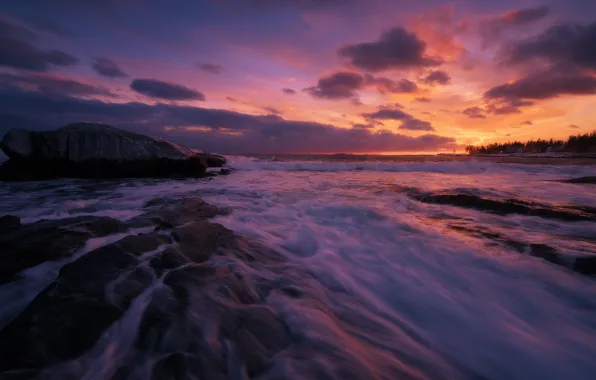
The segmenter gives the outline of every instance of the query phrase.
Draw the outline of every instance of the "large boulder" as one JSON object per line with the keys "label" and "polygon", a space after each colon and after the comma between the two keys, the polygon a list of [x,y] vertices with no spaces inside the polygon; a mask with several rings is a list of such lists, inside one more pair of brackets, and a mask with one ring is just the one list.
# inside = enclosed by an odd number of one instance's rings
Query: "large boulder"
{"label": "large boulder", "polygon": [[74,178],[112,178],[135,177],[203,177],[206,167],[218,167],[225,164],[225,158],[221,156],[197,152],[167,141],[118,129],[104,124],[86,123],[74,123],[53,131],[34,132],[22,129],[13,129],[6,134],[0,143],[0,147],[10,159],[0,169],[0,179],[9,180],[31,180],[67,177]]}

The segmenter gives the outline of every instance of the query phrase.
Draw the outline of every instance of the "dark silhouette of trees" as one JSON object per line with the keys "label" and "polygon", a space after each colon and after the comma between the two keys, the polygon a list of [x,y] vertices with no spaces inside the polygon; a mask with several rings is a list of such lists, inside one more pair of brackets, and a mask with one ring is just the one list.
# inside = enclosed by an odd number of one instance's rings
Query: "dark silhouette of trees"
{"label": "dark silhouette of trees", "polygon": [[465,148],[466,152],[471,155],[482,154],[496,154],[519,153],[535,153],[558,152],[583,153],[596,153],[596,131],[584,134],[572,135],[567,140],[541,139],[522,142],[517,141],[504,143],[496,143],[478,146],[470,145]]}

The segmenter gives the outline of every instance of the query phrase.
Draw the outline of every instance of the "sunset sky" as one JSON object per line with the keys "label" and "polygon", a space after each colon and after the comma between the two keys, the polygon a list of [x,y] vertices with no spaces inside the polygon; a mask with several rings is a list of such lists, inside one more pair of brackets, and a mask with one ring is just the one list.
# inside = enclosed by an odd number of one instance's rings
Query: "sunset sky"
{"label": "sunset sky", "polygon": [[194,148],[223,153],[383,153],[463,151],[464,145],[532,138],[562,138],[596,129],[596,0],[469,0],[465,1],[347,0],[206,0],[202,1],[114,0],[0,1],[0,136],[13,127],[48,129],[79,121],[96,121],[166,139]]}

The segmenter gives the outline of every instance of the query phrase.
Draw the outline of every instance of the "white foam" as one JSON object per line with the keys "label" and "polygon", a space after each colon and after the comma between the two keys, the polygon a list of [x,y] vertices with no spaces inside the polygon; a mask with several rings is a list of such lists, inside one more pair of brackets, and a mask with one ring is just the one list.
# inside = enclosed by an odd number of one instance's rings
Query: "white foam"
{"label": "white foam", "polygon": [[[450,378],[453,363],[488,379],[592,379],[596,369],[596,281],[533,257],[526,256],[481,236],[472,236],[447,227],[454,222],[530,243],[543,243],[577,254],[594,248],[588,238],[596,233],[596,223],[556,221],[524,216],[500,216],[448,206],[422,204],[391,190],[391,185],[417,187],[427,191],[451,189],[504,198],[512,198],[558,204],[596,205],[596,187],[552,182],[557,179],[596,174],[594,166],[507,165],[484,162],[381,162],[267,161],[251,158],[232,157],[228,165],[241,170],[212,180],[164,181],[135,181],[96,193],[92,199],[78,190],[79,183],[53,200],[56,190],[29,190],[33,196],[45,194],[47,199],[36,208],[21,209],[3,207],[2,211],[38,218],[50,212],[52,205],[67,202],[68,216],[89,212],[104,213],[125,219],[139,212],[141,205],[151,198],[195,195],[234,212],[215,219],[237,233],[258,239],[283,253],[303,275],[295,280],[295,286],[311,286],[325,303],[321,306],[273,294],[267,301],[291,330],[314,347],[325,345],[347,360],[357,361],[374,373],[382,368],[404,368],[405,364],[396,362],[404,357],[434,373]],[[301,368],[289,354],[279,353],[271,368],[288,377]],[[313,351],[312,363],[330,367],[336,357],[325,357],[327,351]],[[137,316],[129,314],[107,334],[116,333],[118,328],[138,325]],[[120,350],[115,357],[101,356],[95,366],[124,355]],[[18,200],[25,195],[2,193],[0,198]],[[129,334],[114,340],[129,345]],[[147,303],[144,294],[132,307]],[[101,372],[90,372],[93,379],[102,379]],[[380,371],[378,377],[392,378]]]}

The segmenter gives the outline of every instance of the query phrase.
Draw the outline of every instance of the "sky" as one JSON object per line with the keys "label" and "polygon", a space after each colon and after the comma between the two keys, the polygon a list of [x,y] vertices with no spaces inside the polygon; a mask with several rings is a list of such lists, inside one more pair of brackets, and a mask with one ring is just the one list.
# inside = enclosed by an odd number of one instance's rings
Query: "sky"
{"label": "sky", "polygon": [[463,152],[465,145],[539,138],[559,138],[596,129],[596,0],[452,0],[193,0],[52,0],[0,0],[0,136],[15,127],[37,130],[54,129],[76,121],[99,122],[165,139],[196,149],[224,153],[374,153]]}

